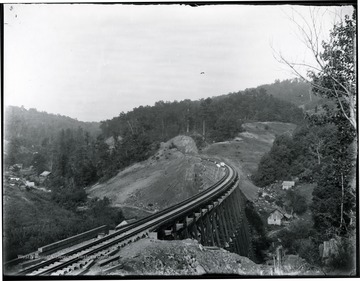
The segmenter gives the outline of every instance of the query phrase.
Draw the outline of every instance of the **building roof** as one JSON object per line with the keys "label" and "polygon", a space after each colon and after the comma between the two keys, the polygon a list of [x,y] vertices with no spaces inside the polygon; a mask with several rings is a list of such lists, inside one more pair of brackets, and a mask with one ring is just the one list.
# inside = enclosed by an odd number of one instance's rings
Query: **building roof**
{"label": "building roof", "polygon": [[295,184],[295,182],[293,181],[283,181],[282,185],[285,186],[294,186]]}
{"label": "building roof", "polygon": [[121,223],[117,225],[117,228],[120,227],[124,226],[128,224],[136,221],[136,219],[134,218],[130,218],[132,219],[125,220],[124,219]]}
{"label": "building roof", "polygon": [[272,209],[269,213],[268,211],[268,216],[269,216],[275,212],[277,211],[278,212],[284,217],[287,219],[289,219],[293,216],[289,214],[286,211],[281,209],[282,208],[276,207],[278,208]]}
{"label": "building roof", "polygon": [[44,176],[45,177],[49,175],[50,174],[52,173],[49,171],[45,171],[41,173],[40,176]]}
{"label": "building roof", "polygon": [[274,213],[277,212],[283,216],[285,215],[279,210],[277,209],[275,209],[269,213],[269,216],[272,216],[270,215]]}

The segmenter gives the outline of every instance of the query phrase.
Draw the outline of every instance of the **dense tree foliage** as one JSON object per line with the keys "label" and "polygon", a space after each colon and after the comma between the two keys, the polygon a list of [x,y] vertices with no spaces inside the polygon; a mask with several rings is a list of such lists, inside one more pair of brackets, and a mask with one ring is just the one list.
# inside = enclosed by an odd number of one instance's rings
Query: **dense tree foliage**
{"label": "dense tree foliage", "polygon": [[75,130],[79,127],[88,132],[93,137],[97,136],[100,132],[99,123],[95,122],[83,122],[64,116],[40,112],[32,108],[27,111],[24,107],[8,106],[5,110],[4,136],[6,141],[5,144],[5,165],[11,165],[17,163],[22,163],[27,166],[35,164],[35,166],[44,164],[36,163],[36,159],[33,159],[33,155],[40,151],[46,154],[49,153],[49,145],[57,139],[59,131],[68,129]]}
{"label": "dense tree foliage", "polygon": [[[325,234],[331,227],[335,235],[335,229],[339,229],[341,223],[345,225],[349,224],[349,213],[351,209],[351,194],[342,190],[349,185],[350,177],[351,163],[348,148],[351,142],[347,134],[340,128],[336,124],[328,122],[324,123],[324,116],[311,116],[306,124],[297,128],[292,137],[285,135],[277,137],[270,152],[263,156],[259,164],[257,172],[253,176],[254,183],[260,186],[265,186],[277,181],[290,180],[296,177],[303,182],[311,182],[317,184],[313,194],[314,195],[312,208],[316,227]],[[342,205],[343,212],[339,211]],[[343,216],[343,221],[341,222],[341,216]]]}
{"label": "dense tree foliage", "polygon": [[48,141],[57,137],[58,130],[65,129],[76,129],[80,127],[89,132],[93,136],[100,134],[99,123],[97,122],[84,122],[65,116],[52,114],[45,112],[40,112],[33,108],[28,109],[28,110],[23,107],[11,106],[7,106],[5,109],[5,139],[10,140],[16,137],[20,138],[26,141],[27,146],[38,145],[42,142],[46,143]]}
{"label": "dense tree foliage", "polygon": [[179,134],[191,134],[193,133],[202,134],[204,138],[211,141],[216,140],[224,140],[233,137],[241,128],[242,122],[257,121],[277,121],[298,123],[302,121],[303,115],[302,110],[291,104],[275,98],[267,94],[264,89],[252,89],[241,92],[233,93],[228,95],[196,101],[185,100],[180,102],[158,102],[153,106],[139,107],[127,113],[122,113],[117,117],[110,120],[103,121],[100,126],[105,137],[118,136],[124,137],[129,133],[134,134],[145,133],[150,142],[159,141],[164,141]]}
{"label": "dense tree foliage", "polygon": [[283,135],[277,136],[269,153],[265,154],[260,161],[257,172],[252,177],[256,185],[263,187],[272,183],[278,180],[291,180],[291,178],[298,177],[301,181],[312,182],[319,180],[319,173],[323,167],[332,161],[332,152],[338,149],[339,141],[339,137],[336,133],[338,128],[333,123],[319,124],[310,124],[307,122],[296,129],[293,136],[287,135]]}
{"label": "dense tree foliage", "polygon": [[[265,186],[277,180],[284,180],[296,177],[303,181],[317,183],[313,193],[313,201],[310,207],[312,212],[314,223],[311,244],[321,243],[332,238],[340,241],[338,245],[339,253],[330,259],[330,266],[338,268],[351,268],[354,260],[355,218],[356,206],[355,194],[356,186],[357,136],[356,103],[356,57],[355,53],[356,27],[356,13],[354,12],[352,18],[346,15],[344,20],[336,24],[330,34],[330,40],[322,44],[323,48],[320,52],[317,43],[317,29],[310,34],[304,33],[305,40],[313,53],[318,66],[311,68],[308,72],[313,93],[328,99],[331,103],[325,104],[319,113],[307,116],[305,124],[298,129],[290,139],[279,135],[270,152],[262,158],[258,170],[253,177],[254,182],[260,186]],[[282,58],[285,63],[301,76],[296,69],[296,64],[291,63]]]}
{"label": "dense tree foliage", "polygon": [[286,207],[291,208],[291,212],[295,213],[299,215],[303,214],[307,209],[307,205],[306,198],[297,192],[291,189],[290,189],[286,191],[285,200],[285,206],[288,206]]}
{"label": "dense tree foliage", "polygon": [[298,106],[302,106],[306,109],[315,109],[316,106],[324,102],[321,98],[317,96],[312,93],[310,83],[304,83],[303,79],[296,78],[292,79],[289,79],[281,81],[276,79],[274,83],[270,84],[261,85],[260,87],[266,90],[268,94],[285,101],[290,102]]}
{"label": "dense tree foliage", "polygon": [[[17,255],[23,255],[35,251],[40,247],[80,233],[99,226],[106,225],[113,228],[124,219],[121,210],[111,207],[109,199],[92,199],[87,205],[88,209],[76,212],[64,209],[58,204],[47,199],[47,194],[31,194],[27,193],[27,201],[33,203],[33,206],[25,204],[19,211],[19,204],[13,201],[13,204],[5,204],[6,215],[4,217],[4,256],[5,260],[10,260],[17,257]],[[34,218],[27,218],[24,212],[31,213]]]}
{"label": "dense tree foliage", "polygon": [[250,231],[252,239],[252,244],[254,248],[254,253],[255,257],[254,257],[257,263],[263,263],[266,258],[264,251],[266,249],[270,246],[270,242],[266,235],[264,224],[260,216],[257,212],[255,208],[253,202],[247,201],[245,208],[246,217],[250,227]]}

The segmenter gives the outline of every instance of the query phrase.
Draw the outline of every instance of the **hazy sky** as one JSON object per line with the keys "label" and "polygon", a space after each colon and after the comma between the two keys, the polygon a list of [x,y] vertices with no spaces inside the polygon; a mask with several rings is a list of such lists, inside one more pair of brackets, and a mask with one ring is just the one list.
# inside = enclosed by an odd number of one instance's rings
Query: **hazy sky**
{"label": "hazy sky", "polygon": [[[274,59],[271,46],[293,59],[300,60],[311,58],[297,36],[296,26],[287,17],[295,13],[291,10],[299,11],[307,19],[309,7],[281,5],[273,6],[235,5],[215,5],[196,7],[181,5],[101,5],[7,4],[4,8],[5,17],[4,36],[4,88],[5,105],[16,105],[69,116],[82,121],[98,121],[112,118],[141,105],[151,105],[160,100],[168,101],[188,99],[194,100],[229,93],[272,82],[276,79],[285,79],[295,77],[290,71]],[[326,35],[337,16],[351,13],[351,7],[320,7],[318,13]]]}

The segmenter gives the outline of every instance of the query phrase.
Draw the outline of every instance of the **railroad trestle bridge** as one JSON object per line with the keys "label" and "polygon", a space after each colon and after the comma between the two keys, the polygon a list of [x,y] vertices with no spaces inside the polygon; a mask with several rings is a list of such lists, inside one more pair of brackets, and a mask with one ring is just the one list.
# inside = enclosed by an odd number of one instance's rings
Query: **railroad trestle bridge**
{"label": "railroad trestle bridge", "polygon": [[[40,258],[34,260],[17,273],[17,275],[47,275],[82,274],[95,264],[101,267],[119,258],[121,254],[115,255],[122,247],[139,239],[155,234],[158,239],[170,240],[192,238],[198,240],[203,246],[216,246],[253,259],[253,251],[249,227],[245,212],[246,199],[239,187],[239,176],[235,169],[229,165],[221,163],[225,175],[215,184],[192,197],[157,213],[124,226],[118,227],[114,232],[96,240],[84,244],[48,259]],[[58,245],[70,242],[73,238],[69,238],[41,248],[41,254],[46,254],[45,250],[55,250]],[[219,165],[216,160],[207,159],[215,164]],[[93,230],[88,232],[92,234]]]}
{"label": "railroad trestle bridge", "polygon": [[190,238],[195,239],[204,246],[217,246],[238,254],[253,259],[253,251],[248,222],[245,213],[246,198],[240,190],[236,182],[233,187],[224,194],[213,200],[204,204],[199,208],[190,211],[186,214],[160,226],[156,229],[158,239],[170,240],[185,239]]}

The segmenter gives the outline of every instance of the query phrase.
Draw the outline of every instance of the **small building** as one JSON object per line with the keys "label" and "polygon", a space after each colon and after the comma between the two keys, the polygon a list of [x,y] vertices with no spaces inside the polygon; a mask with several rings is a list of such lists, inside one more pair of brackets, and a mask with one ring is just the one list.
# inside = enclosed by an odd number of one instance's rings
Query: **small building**
{"label": "small building", "polygon": [[9,177],[10,182],[15,183],[21,180],[20,179],[19,177],[18,177]]}
{"label": "small building", "polygon": [[118,229],[123,227],[128,224],[135,222],[136,220],[135,218],[131,218],[133,219],[124,220],[119,224],[116,226],[116,229]]}
{"label": "small building", "polygon": [[23,168],[23,164],[16,164],[12,165],[9,169],[11,171],[19,171]]}
{"label": "small building", "polygon": [[22,183],[23,182],[21,178],[17,177],[9,177],[5,178],[5,181],[11,185],[9,186],[20,186]]}
{"label": "small building", "polygon": [[129,223],[125,220],[124,220],[119,224],[118,224],[116,228],[120,228],[128,224]]}
{"label": "small building", "polygon": [[35,187],[35,182],[26,181],[25,186],[28,187]]}
{"label": "small building", "polygon": [[289,224],[291,219],[293,219],[293,215],[286,212],[287,211],[279,207],[277,207],[277,208],[270,212],[268,217],[267,221],[269,225],[285,225]]}
{"label": "small building", "polygon": [[295,186],[295,181],[283,181],[282,185],[282,189],[287,190]]}
{"label": "small building", "polygon": [[88,210],[90,208],[87,206],[78,206],[76,209],[76,210],[81,212],[84,211]]}
{"label": "small building", "polygon": [[284,217],[284,216],[279,210],[275,209],[275,210],[271,212],[267,220],[268,224],[271,225],[280,225],[282,224],[282,220]]}
{"label": "small building", "polygon": [[46,178],[50,173],[51,175],[51,172],[49,171],[44,171],[38,176]]}
{"label": "small building", "polygon": [[51,173],[50,171],[44,171],[39,175],[39,179],[40,183],[44,183],[47,179],[48,177]]}

